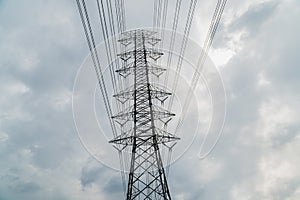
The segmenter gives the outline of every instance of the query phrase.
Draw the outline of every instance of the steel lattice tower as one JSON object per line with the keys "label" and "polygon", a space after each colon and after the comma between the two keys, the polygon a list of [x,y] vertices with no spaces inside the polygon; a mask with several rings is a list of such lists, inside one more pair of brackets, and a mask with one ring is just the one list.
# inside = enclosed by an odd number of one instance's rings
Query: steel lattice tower
{"label": "steel lattice tower", "polygon": [[114,95],[115,98],[123,104],[128,101],[132,102],[131,105],[124,109],[119,113],[112,117],[116,122],[122,126],[131,123],[131,128],[125,131],[109,142],[124,148],[129,147],[131,152],[130,169],[128,177],[126,200],[139,200],[143,199],[152,200],[171,200],[169,188],[167,183],[166,174],[160,150],[160,146],[179,139],[173,135],[162,129],[157,126],[158,123],[167,124],[174,115],[161,107],[155,104],[155,102],[164,101],[172,94],[167,92],[163,89],[153,85],[151,82],[153,76],[160,76],[166,70],[155,64],[155,61],[159,59],[163,54],[154,49],[154,46],[161,40],[155,37],[155,32],[143,30],[134,30],[123,33],[119,42],[128,49],[118,55],[125,64],[116,72],[124,78],[128,78],[132,75],[133,84],[129,87]]}

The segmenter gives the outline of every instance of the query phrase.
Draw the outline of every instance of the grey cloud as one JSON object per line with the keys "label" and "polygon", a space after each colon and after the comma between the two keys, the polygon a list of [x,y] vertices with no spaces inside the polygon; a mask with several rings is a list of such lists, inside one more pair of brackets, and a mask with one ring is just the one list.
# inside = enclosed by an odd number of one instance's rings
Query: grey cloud
{"label": "grey cloud", "polygon": [[[76,171],[79,166],[74,166],[78,158],[87,156],[82,148],[78,148],[79,142],[75,133],[71,110],[71,97],[72,85],[77,69],[83,57],[79,56],[86,52],[81,48],[74,48],[84,43],[77,39],[80,35],[79,21],[75,20],[77,16],[73,6],[73,2],[64,1],[48,2],[36,1],[32,2],[16,1],[2,1],[0,7],[1,33],[1,44],[0,51],[2,56],[0,60],[1,72],[1,88],[2,94],[0,106],[2,110],[0,124],[1,131],[5,132],[8,136],[6,140],[1,142],[1,157],[6,161],[0,163],[0,177],[7,175],[17,178],[19,181],[9,178],[4,180],[4,185],[0,183],[1,199],[71,199],[65,196],[68,190],[60,191],[55,188],[62,184],[62,177],[58,177],[58,172],[72,157],[74,163],[68,172]],[[34,168],[40,176],[35,175],[28,177]],[[50,178],[48,174],[56,174]],[[71,186],[65,184],[65,189]],[[12,168],[16,170],[9,171]],[[75,183],[76,177],[73,177]]]}
{"label": "grey cloud", "polygon": [[95,161],[90,161],[86,164],[87,165],[82,168],[80,181],[83,188],[90,186],[94,183],[100,182],[101,180],[101,178],[105,172],[105,170],[97,161],[95,165]]}
{"label": "grey cloud", "polygon": [[[288,105],[291,109],[299,110],[299,104],[295,102],[299,99],[298,95],[295,93],[299,84],[298,79],[294,77],[299,76],[299,70],[294,67],[296,63],[299,63],[295,52],[297,52],[299,40],[295,39],[295,27],[288,25],[290,23],[289,19],[297,18],[298,15],[293,11],[297,3],[279,4],[272,2],[250,6],[247,12],[239,19],[232,21],[232,24],[220,30],[229,31],[221,36],[225,38],[229,35],[247,28],[251,35],[240,38],[243,47],[233,56],[232,59],[221,69],[227,90],[228,104],[227,111],[228,112],[224,132],[221,139],[212,153],[206,160],[212,159],[222,164],[221,173],[217,177],[205,183],[205,170],[195,167],[204,165],[205,161],[200,160],[192,162],[184,157],[172,166],[172,170],[179,171],[183,178],[177,178],[180,175],[171,173],[171,177],[177,177],[173,183],[180,183],[184,181],[189,188],[178,184],[173,185],[173,188],[176,188],[174,195],[183,194],[184,195],[185,191],[193,191],[191,194],[200,194],[190,199],[241,199],[241,198],[253,199],[288,199],[300,187],[297,181],[293,181],[298,178],[286,178],[284,174],[277,175],[288,182],[283,181],[267,188],[257,188],[267,184],[267,180],[261,178],[266,172],[273,169],[269,165],[265,171],[261,171],[259,169],[263,162],[266,160],[272,159],[270,155],[281,157],[275,149],[283,149],[291,145],[292,142],[299,141],[296,139],[299,135],[299,120],[297,116],[294,122],[283,124],[284,128],[275,130],[274,136],[263,140],[262,132],[260,125],[265,118],[260,115],[262,106],[270,103],[270,100],[274,99],[282,103],[266,117],[269,118],[283,106]],[[270,85],[259,85],[259,74],[262,73],[270,81]],[[283,182],[288,185],[285,188],[277,192],[273,187],[280,187],[280,184]],[[223,47],[229,40],[217,41],[217,45],[213,47]],[[285,161],[292,166],[299,162],[291,160]],[[273,126],[276,122],[270,122],[266,126]],[[276,132],[284,131],[284,134],[276,135]],[[281,19],[280,23],[286,28],[279,27],[278,22]],[[194,171],[184,165],[193,166]],[[238,195],[235,192],[237,187],[240,193]],[[184,197],[189,199],[186,194]],[[283,155],[289,156],[288,153]],[[281,161],[278,165],[282,165]],[[287,39],[289,35],[291,38]],[[194,163],[200,163],[196,165]]]}
{"label": "grey cloud", "polygon": [[[234,16],[228,27],[224,23],[224,18],[221,22],[218,28],[217,33],[214,40],[213,44],[214,48],[223,47],[231,40],[233,40],[233,35],[241,31],[245,32],[241,35],[241,39],[246,40],[251,40],[251,38],[256,38],[257,34],[260,34],[262,30],[261,29],[264,24],[275,15],[282,2],[275,0],[277,1],[258,2],[254,2],[248,6],[247,10],[238,17],[236,12],[230,14]],[[226,6],[230,6],[230,2],[228,5]]]}
{"label": "grey cloud", "polygon": [[[0,153],[2,160],[0,164],[0,199],[6,200],[29,199],[61,200],[76,199],[120,199],[122,188],[119,173],[105,167],[95,161],[87,161],[88,155],[80,144],[76,134],[73,122],[70,99],[77,68],[87,53],[85,41],[74,1],[60,1],[0,1],[1,41],[0,51],[2,56],[0,60],[1,72],[0,89],[2,93],[0,100],[1,106],[0,130],[8,135],[5,141],[0,140]],[[203,161],[195,159],[200,146],[196,142],[187,154],[172,165],[169,179],[170,188],[174,199],[188,199],[232,200],[246,198],[251,199],[276,199],[276,195],[285,200],[289,198],[299,199],[299,175],[295,173],[293,179],[279,173],[279,184],[285,183],[286,187],[279,191],[271,189],[265,195],[254,186],[263,186],[265,173],[285,163],[290,167],[299,165],[297,158],[292,156],[291,147],[298,154],[299,119],[284,124],[286,133],[263,139],[261,124],[265,118],[260,115],[260,108],[271,99],[279,100],[278,107],[286,105],[294,111],[299,111],[299,71],[297,67],[299,60],[299,49],[298,28],[294,21],[300,17],[297,11],[298,1],[279,2],[274,0],[266,3],[252,5],[239,19],[235,19],[229,26],[223,25],[217,34],[215,48],[226,46],[232,35],[246,27],[250,34],[241,38],[242,47],[221,70],[227,90],[228,100],[228,116],[223,136],[210,156]],[[131,22],[130,27],[135,27],[144,23],[142,17],[138,19],[130,11],[134,6],[128,9],[128,16]],[[258,86],[260,72],[271,83],[267,86]],[[263,160],[267,161],[266,171],[260,170]],[[276,109],[269,112],[266,118],[275,114]],[[151,17],[149,13],[146,24],[151,24]],[[29,91],[24,91],[18,83],[27,87]],[[14,84],[19,92],[12,92]],[[143,5],[145,9],[149,7],[148,2]],[[280,158],[284,158],[282,162],[275,163]],[[232,195],[237,190],[237,196]],[[272,166],[274,161],[276,166]]]}
{"label": "grey cloud", "polygon": [[123,196],[123,192],[121,180],[120,175],[120,173],[112,170],[103,166],[92,158],[90,158],[85,164],[81,170],[80,182],[82,187],[83,192],[84,191],[89,191],[90,188],[96,188],[96,190],[102,193],[105,197],[105,199],[118,199]]}
{"label": "grey cloud", "polygon": [[241,16],[234,20],[234,23],[231,24],[229,28],[232,32],[238,29],[246,28],[250,33],[249,37],[253,36],[254,33],[258,31],[265,22],[273,15],[280,3],[279,1],[271,1],[267,2],[264,2],[250,5],[247,11]]}
{"label": "grey cloud", "polygon": [[15,192],[20,193],[34,193],[40,190],[41,189],[39,185],[35,183],[31,182],[27,182],[29,183],[25,183],[17,185],[15,189]]}
{"label": "grey cloud", "polygon": [[116,173],[115,176],[114,174],[103,188],[103,192],[105,192],[108,198],[111,199],[117,199],[123,196],[123,191],[122,184],[120,178],[120,173]]}

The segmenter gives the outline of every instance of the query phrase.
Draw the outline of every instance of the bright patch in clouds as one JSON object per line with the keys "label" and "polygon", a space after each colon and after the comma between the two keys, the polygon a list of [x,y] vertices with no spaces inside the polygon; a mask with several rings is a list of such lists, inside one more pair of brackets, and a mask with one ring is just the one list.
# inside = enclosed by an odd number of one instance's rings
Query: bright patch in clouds
{"label": "bright patch in clouds", "polygon": [[218,49],[212,49],[210,53],[209,52],[210,57],[216,66],[221,67],[227,64],[228,61],[234,56],[235,52],[229,49],[220,48]]}

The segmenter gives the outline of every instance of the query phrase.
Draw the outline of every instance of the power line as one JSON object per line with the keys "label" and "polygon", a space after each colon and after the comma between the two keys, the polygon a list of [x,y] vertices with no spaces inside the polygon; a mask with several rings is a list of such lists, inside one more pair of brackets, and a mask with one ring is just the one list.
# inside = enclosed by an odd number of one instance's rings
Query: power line
{"label": "power line", "polygon": [[[191,0],[187,17],[187,20],[186,25],[184,31],[184,35],[181,46],[180,51],[180,52],[177,64],[175,78],[173,82],[172,89],[172,93],[174,93],[176,89],[183,59],[184,54],[188,40],[187,39],[189,35],[193,18],[197,2],[197,0]],[[177,0],[175,10],[175,14],[172,29],[171,38],[168,57],[167,64],[167,71],[164,82],[164,85],[167,87],[170,68],[170,66],[172,58],[174,46],[176,33],[179,19],[180,7],[181,9],[182,2],[181,0]],[[169,171],[169,167],[171,160],[172,148],[174,147],[168,147],[168,154],[167,163],[166,174],[168,175]],[[174,98],[174,95],[170,97],[168,108],[170,110],[172,106]],[[165,17],[167,16],[163,16],[163,20]],[[167,129],[167,126],[165,126],[165,129]],[[167,6],[166,4],[165,7]]]}
{"label": "power line", "polygon": [[166,20],[168,11],[168,0],[164,0],[163,7],[162,19],[160,20],[162,20],[161,25],[161,38],[160,49],[163,49],[164,44],[164,40],[165,32],[164,32],[166,24]]}
{"label": "power line", "polygon": [[107,115],[112,129],[113,135],[116,135],[116,128],[114,123],[112,119],[111,120],[112,112],[112,111],[110,103],[108,98],[107,91],[105,84],[101,67],[98,54],[96,47],[94,38],[93,33],[90,22],[86,5],[84,0],[82,0],[81,4],[79,0],[76,0],[78,9],[86,38],[87,42],[90,52],[94,68],[95,69],[98,82],[100,88],[104,103]]}
{"label": "power line", "polygon": [[125,7],[124,0],[120,0],[121,9],[121,13],[122,25],[122,31],[123,33],[126,29],[126,12]]}
{"label": "power line", "polygon": [[156,25],[157,27],[161,27],[161,16],[162,2],[164,0],[158,0],[158,9],[157,16],[156,21],[157,19]]}
{"label": "power line", "polygon": [[157,27],[157,23],[156,25],[157,20],[157,18],[156,20],[157,16],[158,8],[157,10],[158,4],[158,0],[154,0],[153,16],[153,26],[154,28]]}
{"label": "power line", "polygon": [[[126,20],[124,0],[115,0],[114,4],[115,10],[115,17],[113,11],[113,6],[111,0],[106,0],[106,9],[104,5],[104,0],[97,0],[97,8],[99,16],[101,29],[105,45],[107,59],[109,64],[110,77],[112,84],[112,88],[116,94],[119,89],[118,87],[123,87],[123,83],[118,76],[114,73],[120,64],[114,62],[114,58],[117,54],[117,46],[116,41],[110,41],[108,37],[116,35],[116,33],[123,33],[126,29]],[[97,50],[94,36],[85,0],[76,0],[78,9],[90,52],[93,65],[95,69],[97,78],[104,104],[107,116],[115,139],[118,136],[116,126],[112,118],[112,108],[108,96],[107,89]],[[206,54],[210,48],[219,23],[226,4],[227,0],[218,0],[213,17],[210,24],[209,30],[206,37],[203,48],[198,59],[197,68],[192,79],[192,83],[185,100],[183,108],[183,112],[175,129],[176,134],[181,127],[186,115],[191,99],[192,92],[196,86],[200,76],[200,74],[206,59]],[[176,90],[183,61],[183,57],[185,53],[195,11],[197,0],[191,0],[190,2],[182,43],[181,42],[179,57],[177,61],[175,77],[172,86],[172,93]],[[153,25],[155,27],[164,29],[165,28],[168,9],[168,0],[155,0],[154,4]],[[167,61],[167,68],[170,69],[172,58],[172,52],[174,48],[175,38],[179,20],[179,16],[182,4],[182,0],[177,0],[174,15],[174,19],[172,25],[172,33],[169,48],[169,53]],[[124,170],[124,159],[122,149],[118,148],[122,178],[123,188],[126,188]],[[172,147],[170,147],[167,160],[168,166],[171,160]],[[167,87],[168,82],[169,70],[167,70],[164,83]],[[172,107],[174,96],[171,96],[169,104],[169,109]],[[164,39],[164,33],[161,31],[161,38]],[[121,127],[121,135],[123,131],[123,127]],[[116,101],[117,110],[119,105]],[[168,174],[168,167],[167,167],[166,174]],[[119,49],[126,48],[127,47],[123,47]],[[117,143],[116,147],[119,147]],[[146,51],[144,53],[146,56]],[[125,65],[127,65],[125,60]]]}
{"label": "power line", "polygon": [[[221,1],[223,0],[218,0],[212,19],[210,25],[204,44],[204,46],[200,54],[197,65],[197,68],[193,76],[192,81],[191,87],[189,88],[188,93],[185,99],[182,116],[180,117],[177,125],[174,132],[175,136],[182,125],[187,113],[188,108],[190,103],[192,94],[196,86],[200,76],[200,72],[201,72],[206,59],[207,53],[212,43],[215,34],[222,15],[226,4],[227,0]],[[171,160],[172,151],[172,147],[168,148],[168,155],[166,173],[168,176],[169,172],[169,168]],[[179,56],[179,59],[183,59],[183,55],[182,54],[183,46],[181,46],[181,52]],[[212,148],[207,152],[210,153],[216,144],[216,141]],[[169,105],[173,103],[173,100],[172,100]],[[176,75],[180,75],[178,71]],[[168,84],[166,80],[165,85]],[[177,81],[175,78],[176,83],[177,84],[178,79]],[[170,63],[170,60],[167,61]],[[172,40],[171,38],[171,42],[172,44]]]}
{"label": "power line", "polygon": [[167,69],[165,78],[164,83],[165,86],[169,85],[168,84],[168,80],[170,68],[171,61],[172,59],[174,46],[176,33],[179,19],[179,15],[182,2],[182,0],[177,0],[176,2],[174,18],[172,25],[172,31],[170,40],[169,51],[170,53],[168,54],[167,63]]}
{"label": "power line", "polygon": [[[112,117],[112,111],[111,106],[109,101],[106,87],[103,74],[100,63],[98,53],[96,47],[93,33],[89,18],[88,11],[84,0],[82,0],[82,7],[79,0],[76,0],[78,9],[86,38],[87,42],[90,52],[94,68],[95,68],[97,78],[100,89],[104,103],[106,112],[112,131],[114,137],[118,136],[117,135],[116,127],[114,122],[111,117]],[[121,171],[122,180],[124,192],[124,194],[126,189],[125,180],[125,175],[124,168],[123,155],[122,151],[119,151],[119,155]],[[102,19],[101,21],[101,17],[100,13],[99,13],[102,30],[104,33],[103,24],[104,26]],[[98,3],[98,9],[99,7],[99,1]],[[103,5],[102,3],[102,7],[103,9]]]}
{"label": "power line", "polygon": [[200,77],[201,73],[202,70],[207,57],[207,54],[210,48],[217,29],[223,13],[225,7],[227,2],[227,0],[218,0],[214,13],[213,17],[211,21],[209,30],[206,37],[202,50],[197,63],[197,67],[192,79],[191,86],[188,91],[188,93],[185,99],[182,116],[180,118],[175,130],[176,134],[182,125],[184,119],[185,119],[189,105],[190,105],[191,99],[192,94],[197,84]]}
{"label": "power line", "polygon": [[[191,0],[190,4],[187,18],[187,22],[184,30],[183,41],[182,40],[180,51],[176,69],[175,77],[173,82],[172,93],[174,93],[177,87],[178,82],[179,78],[179,73],[180,73],[184,55],[185,53],[186,48],[189,35],[193,19],[195,11],[196,6],[197,4],[197,0]],[[174,98],[174,94],[170,99],[169,106],[168,104],[168,109],[171,109],[173,104]]]}
{"label": "power line", "polygon": [[[113,63],[112,62],[113,58],[112,60],[111,45],[109,39],[109,33],[107,24],[107,20],[105,16],[105,11],[104,7],[103,0],[97,0],[97,6],[99,17],[102,33],[104,40],[106,51],[107,56],[109,65],[109,69],[112,83],[113,89],[116,94],[117,90],[117,85],[114,70],[115,72],[115,68]],[[109,20],[109,24],[111,21],[112,20]],[[111,28],[111,23],[110,26]]]}

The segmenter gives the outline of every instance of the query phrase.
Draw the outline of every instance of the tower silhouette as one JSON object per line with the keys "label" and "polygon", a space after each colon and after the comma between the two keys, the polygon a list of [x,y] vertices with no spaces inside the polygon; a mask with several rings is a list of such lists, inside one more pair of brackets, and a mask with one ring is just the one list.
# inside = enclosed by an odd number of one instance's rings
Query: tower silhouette
{"label": "tower silhouette", "polygon": [[111,117],[122,127],[127,126],[127,130],[123,130],[121,134],[111,140],[110,143],[120,146],[124,149],[129,147],[130,156],[129,171],[126,198],[128,200],[140,199],[156,200],[170,200],[171,197],[167,181],[166,174],[160,150],[161,146],[179,139],[161,128],[156,124],[166,124],[176,115],[164,109],[159,105],[159,102],[163,103],[171,94],[164,89],[154,85],[152,81],[154,77],[159,77],[166,70],[154,63],[164,54],[154,49],[155,45],[161,40],[157,38],[155,31],[141,30],[134,30],[122,33],[122,37],[118,40],[124,47],[125,51],[118,54],[124,65],[116,71],[120,76],[133,82],[131,85],[113,96],[124,105],[129,101],[132,102],[123,107],[122,111]]}

